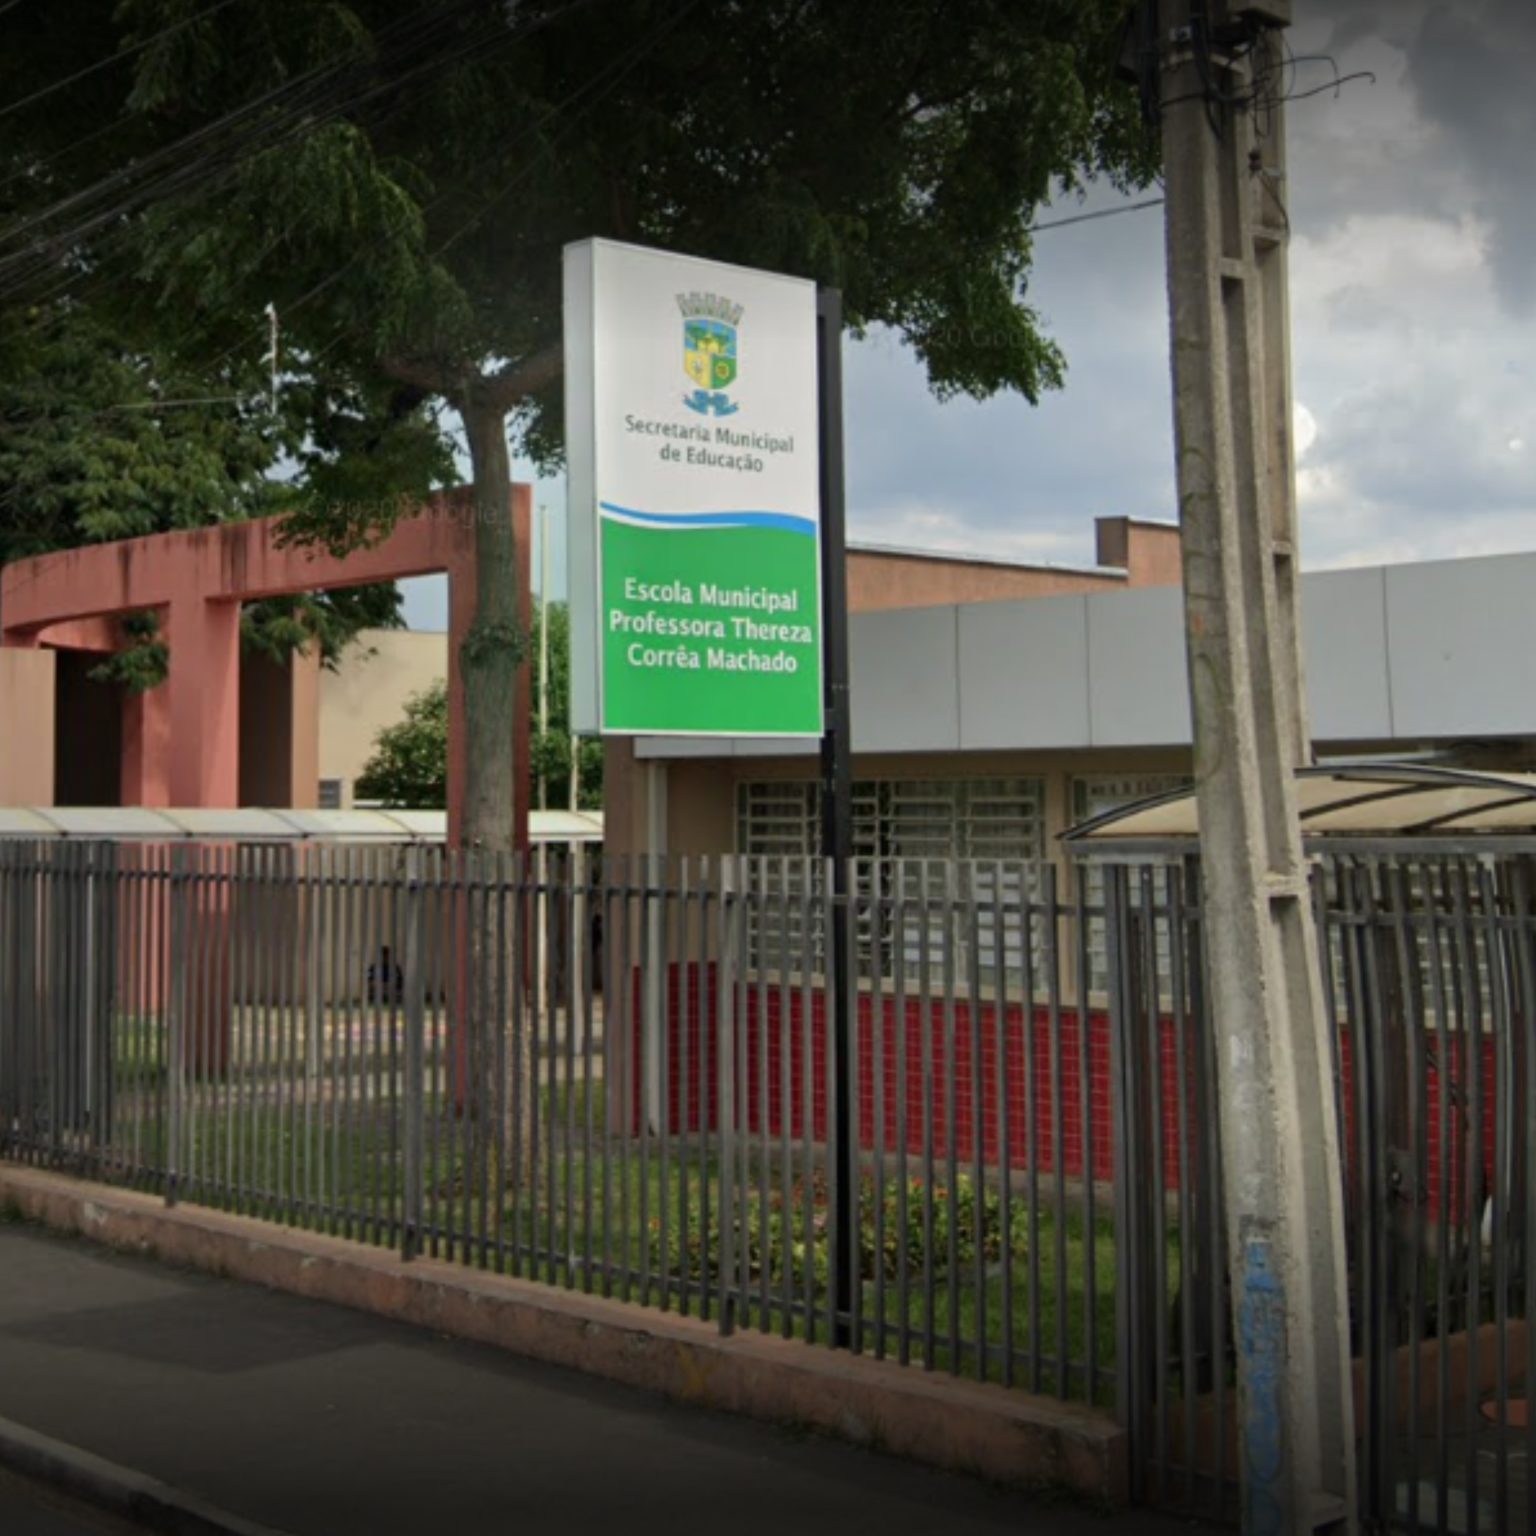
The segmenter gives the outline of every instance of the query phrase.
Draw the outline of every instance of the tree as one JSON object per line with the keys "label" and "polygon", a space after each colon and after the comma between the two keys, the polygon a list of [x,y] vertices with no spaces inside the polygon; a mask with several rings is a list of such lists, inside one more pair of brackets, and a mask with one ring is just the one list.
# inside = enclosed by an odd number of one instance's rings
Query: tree
{"label": "tree", "polygon": [[[1062,381],[1063,361],[1024,300],[1033,209],[1057,186],[1099,171],[1125,184],[1151,172],[1134,96],[1114,81],[1114,40],[1127,0],[716,0],[431,0],[280,0],[187,13],[186,0],[124,0],[111,14],[119,45],[135,47],[119,101],[140,151],[106,190],[92,190],[32,230],[130,228],[135,277],[161,314],[251,318],[272,300],[293,342],[292,369],[321,386],[402,390],[451,406],[462,423],[475,486],[478,614],[460,658],[467,692],[467,838],[502,848],[512,839],[511,711],[527,634],[514,580],[508,428],[544,464],[560,457],[560,250],[567,241],[596,234],[778,269],[841,286],[851,326],[890,325],[915,347],[938,393],[1017,389],[1030,398]],[[328,541],[362,536],[390,516],[387,506],[364,514],[313,507],[295,531]]]}
{"label": "tree", "polygon": [[[24,28],[13,22],[0,56],[0,288],[0,563],[73,546],[267,515],[350,497],[418,495],[456,477],[450,450],[417,392],[403,403],[398,388],[317,386],[308,377],[285,379],[275,403],[262,353],[268,334],[260,316],[193,305],[171,315],[160,309],[133,219],[116,215],[91,239],[47,223],[47,211],[123,174],[126,161],[152,157],[164,132],[146,115],[123,111],[123,94],[133,78],[114,19],[116,0],[80,0],[75,6],[36,8]],[[247,604],[241,627],[246,647],[281,660],[294,648],[314,644],[329,664],[359,628],[399,623],[399,594],[389,584]],[[169,659],[153,612],[123,620],[124,647],[95,673],[140,690],[162,681]],[[61,78],[72,82],[61,91],[42,83]]]}
{"label": "tree", "polygon": [[440,680],[408,700],[403,720],[382,730],[376,739],[374,751],[354,785],[355,794],[359,799],[376,800],[388,808],[435,809],[446,807],[447,781],[447,729],[448,707],[446,684]]}
{"label": "tree", "polygon": [[[404,720],[379,732],[372,755],[354,787],[359,798],[382,801],[388,807],[435,808],[447,804],[447,710],[445,686],[439,682],[407,702]],[[549,604],[550,650],[550,702],[548,731],[533,735],[532,750],[535,803],[542,798],[551,809],[569,808],[570,761],[569,702],[569,628],[565,604]],[[589,741],[580,744],[581,803],[584,808],[600,807],[602,791],[602,755],[600,743]],[[532,634],[533,654],[539,655],[539,614],[535,611]],[[540,680],[535,673],[533,707],[536,718],[540,709]]]}

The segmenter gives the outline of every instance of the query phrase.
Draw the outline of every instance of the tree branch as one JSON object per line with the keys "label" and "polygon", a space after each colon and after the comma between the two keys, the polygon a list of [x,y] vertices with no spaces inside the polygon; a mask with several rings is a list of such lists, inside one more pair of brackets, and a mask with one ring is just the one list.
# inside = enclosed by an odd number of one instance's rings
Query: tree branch
{"label": "tree branch", "polygon": [[485,403],[499,405],[503,411],[509,410],[521,399],[544,388],[563,376],[564,344],[557,342],[504,367],[485,379],[478,392]]}
{"label": "tree branch", "polygon": [[454,396],[473,380],[473,369],[452,370],[434,365],[426,360],[396,355],[386,355],[380,359],[380,367],[390,377],[434,395]]}

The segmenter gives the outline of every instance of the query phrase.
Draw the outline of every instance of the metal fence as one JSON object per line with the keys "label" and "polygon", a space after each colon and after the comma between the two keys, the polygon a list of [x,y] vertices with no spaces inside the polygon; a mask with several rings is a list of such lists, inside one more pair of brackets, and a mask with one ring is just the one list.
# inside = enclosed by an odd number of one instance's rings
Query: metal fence
{"label": "metal fence", "polygon": [[[1091,916],[1064,901],[1036,867],[918,861],[862,862],[852,876],[855,973],[828,977],[821,939],[837,915],[826,864],[806,859],[665,860],[490,858],[421,849],[0,843],[0,1153],[197,1202],[712,1319],[722,1328],[757,1328],[1108,1407],[1117,1395],[1108,1017],[1079,1003]],[[831,1149],[842,1135],[852,1143],[855,1187],[840,1201]],[[839,1085],[830,1041],[848,1031],[852,1069]]]}
{"label": "metal fence", "polygon": [[[1536,1214],[1536,898],[1531,861],[1489,842],[1472,852],[1327,850],[1312,878],[1327,1013],[1334,1022],[1335,1081],[1343,1149],[1362,1516],[1370,1529],[1491,1533],[1531,1529],[1528,1470],[1536,1441],[1526,1404],[1536,1378],[1536,1268],[1530,1261]],[[1127,1367],[1121,1411],[1130,1433],[1137,1491],[1145,1500],[1227,1517],[1238,1510],[1235,1377],[1216,1125],[1212,1026],[1205,991],[1198,863],[1105,869],[1112,1014],[1123,1042],[1122,1167],[1161,1167],[1162,1177],[1127,1181],[1120,1240],[1127,1262],[1120,1326]]]}
{"label": "metal fence", "polygon": [[[0,1154],[268,1219],[701,1317],[1054,1395],[1117,1415],[1129,1431],[1137,1496],[1221,1516],[1236,1512],[1235,1378],[1197,863],[1110,863],[1063,894],[1051,865],[927,860],[855,861],[841,910],[827,864],[806,858],[540,860],[381,847],[0,843]],[[1364,1515],[1379,1528],[1445,1532],[1529,1529],[1530,1425],[1519,1408],[1536,1377],[1531,1234],[1536,1233],[1536,902],[1524,857],[1332,853],[1314,880],[1343,1133]],[[848,921],[850,974],[827,975],[825,934]],[[839,1140],[850,1146],[851,1187],[838,1188]]]}

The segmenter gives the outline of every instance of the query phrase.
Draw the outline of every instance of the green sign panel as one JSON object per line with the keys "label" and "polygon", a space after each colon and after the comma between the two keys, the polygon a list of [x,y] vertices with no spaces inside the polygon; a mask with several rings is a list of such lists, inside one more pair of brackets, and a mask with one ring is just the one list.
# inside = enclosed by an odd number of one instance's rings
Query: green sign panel
{"label": "green sign panel", "polygon": [[814,286],[797,280],[604,242],[589,242],[568,251],[566,277],[568,453],[570,463],[572,666],[578,728],[620,734],[819,736],[822,732],[820,545]]}

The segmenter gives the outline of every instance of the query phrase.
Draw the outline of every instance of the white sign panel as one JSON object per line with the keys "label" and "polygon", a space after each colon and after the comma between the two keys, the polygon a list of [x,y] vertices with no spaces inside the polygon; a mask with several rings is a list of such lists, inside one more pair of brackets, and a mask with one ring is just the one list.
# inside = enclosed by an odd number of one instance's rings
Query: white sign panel
{"label": "white sign panel", "polygon": [[819,472],[815,285],[804,280],[604,241],[589,241],[566,248],[564,282],[573,706],[577,730],[621,734],[819,737],[822,729]]}

